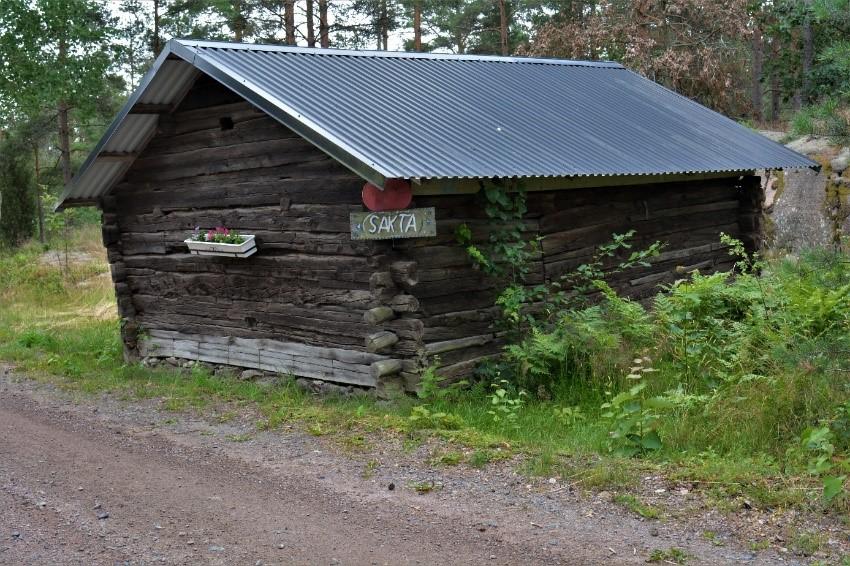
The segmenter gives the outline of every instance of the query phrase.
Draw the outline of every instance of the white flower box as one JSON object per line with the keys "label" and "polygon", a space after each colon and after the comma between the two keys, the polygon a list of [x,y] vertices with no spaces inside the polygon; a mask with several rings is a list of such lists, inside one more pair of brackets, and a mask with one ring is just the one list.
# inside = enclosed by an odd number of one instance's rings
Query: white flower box
{"label": "white flower box", "polygon": [[184,240],[192,254],[197,255],[205,255],[231,257],[238,257],[242,258],[251,256],[257,251],[254,235],[242,234],[240,235],[246,239],[241,244],[235,244],[221,243],[191,240],[191,238]]}

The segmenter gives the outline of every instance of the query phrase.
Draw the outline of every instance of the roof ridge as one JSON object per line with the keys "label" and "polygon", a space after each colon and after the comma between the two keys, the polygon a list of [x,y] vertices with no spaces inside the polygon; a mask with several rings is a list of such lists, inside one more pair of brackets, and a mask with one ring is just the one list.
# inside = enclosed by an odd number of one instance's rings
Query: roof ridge
{"label": "roof ridge", "polygon": [[397,51],[362,50],[331,48],[318,48],[282,45],[199,40],[175,38],[171,41],[190,48],[228,49],[237,50],[293,53],[317,56],[332,56],[407,59],[476,61],[500,63],[554,65],[620,69],[626,69],[620,63],[609,61],[594,61],[561,59],[555,58],[483,55],[442,53],[432,53]]}

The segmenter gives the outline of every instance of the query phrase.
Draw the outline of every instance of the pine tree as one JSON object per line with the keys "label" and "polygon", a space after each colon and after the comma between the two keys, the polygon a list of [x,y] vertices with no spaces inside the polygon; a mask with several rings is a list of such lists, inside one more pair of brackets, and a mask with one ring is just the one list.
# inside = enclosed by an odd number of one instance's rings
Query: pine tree
{"label": "pine tree", "polygon": [[4,103],[0,107],[0,120],[10,123],[42,115],[48,108],[55,112],[60,162],[64,184],[70,182],[73,173],[71,149],[72,133],[72,113],[94,112],[98,102],[112,87],[108,80],[108,71],[116,54],[111,41],[115,32],[114,21],[103,9],[102,5],[91,0],[4,0],[4,9],[0,14],[0,60],[6,63],[0,67],[0,97]]}
{"label": "pine tree", "polygon": [[0,239],[4,244],[14,246],[33,235],[36,217],[36,185],[32,175],[31,152],[24,141],[14,136],[8,136],[4,139],[0,139]]}

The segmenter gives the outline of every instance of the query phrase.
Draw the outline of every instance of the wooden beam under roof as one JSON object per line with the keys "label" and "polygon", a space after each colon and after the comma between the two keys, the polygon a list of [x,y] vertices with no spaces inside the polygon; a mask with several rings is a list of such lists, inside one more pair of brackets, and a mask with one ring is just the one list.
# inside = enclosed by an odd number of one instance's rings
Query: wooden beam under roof
{"label": "wooden beam under roof", "polygon": [[174,109],[174,105],[170,104],[153,104],[137,103],[131,107],[128,114],[170,114]]}
{"label": "wooden beam under roof", "polygon": [[98,160],[119,161],[133,160],[138,156],[138,152],[116,152],[104,151],[97,155]]}
{"label": "wooden beam under roof", "polygon": [[[754,174],[750,171],[740,171],[736,172],[725,172],[682,174],[602,175],[567,177],[534,177],[509,180],[527,191],[542,191],[613,187],[659,183],[691,181],[744,176]],[[441,195],[477,193],[486,180],[474,179],[413,179],[411,184],[414,195]]]}

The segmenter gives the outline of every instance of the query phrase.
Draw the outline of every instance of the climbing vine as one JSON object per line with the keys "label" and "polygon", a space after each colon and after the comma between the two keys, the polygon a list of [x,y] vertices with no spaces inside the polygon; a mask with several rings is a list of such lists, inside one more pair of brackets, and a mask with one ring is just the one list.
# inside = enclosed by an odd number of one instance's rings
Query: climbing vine
{"label": "climbing vine", "polygon": [[502,324],[506,329],[521,333],[532,328],[540,328],[551,323],[560,311],[573,307],[582,306],[592,294],[598,291],[597,281],[604,280],[607,276],[640,266],[648,266],[651,258],[658,255],[664,246],[657,241],[643,250],[631,250],[634,231],[613,235],[611,241],[599,246],[589,261],[554,279],[534,286],[527,285],[527,277],[531,271],[532,261],[541,254],[541,236],[530,237],[523,219],[527,211],[527,194],[521,183],[512,180],[481,182],[480,192],[490,229],[486,243],[476,243],[472,229],[466,224],[461,224],[456,231],[456,237],[465,248],[474,265],[488,274],[501,280],[503,287],[495,302],[501,308]]}
{"label": "climbing vine", "polygon": [[514,283],[521,281],[529,272],[531,259],[535,254],[535,245],[524,238],[524,226],[523,217],[527,211],[526,192],[520,183],[512,180],[481,181],[480,192],[484,201],[484,210],[490,220],[491,229],[486,244],[475,244],[471,228],[465,222],[457,228],[456,235],[459,242],[464,245],[473,263],[489,275]]}

